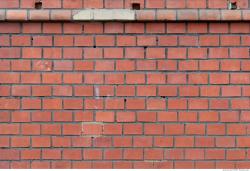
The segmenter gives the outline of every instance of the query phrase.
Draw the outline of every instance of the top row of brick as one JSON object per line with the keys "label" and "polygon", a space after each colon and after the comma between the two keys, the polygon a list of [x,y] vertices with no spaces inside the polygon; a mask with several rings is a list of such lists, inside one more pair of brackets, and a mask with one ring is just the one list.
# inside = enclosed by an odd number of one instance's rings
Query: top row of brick
{"label": "top row of brick", "polygon": [[72,9],[95,8],[103,8],[107,9],[118,8],[124,8],[129,9],[133,8],[139,9],[137,8],[144,9],[181,9],[185,8],[196,9],[202,9],[206,8],[217,9],[228,9],[231,3],[235,9],[245,9],[250,8],[249,0],[0,0],[0,8],[4,9],[8,8],[12,8],[17,9],[17,8],[26,9],[35,9],[37,4],[39,3],[39,8],[46,9]]}

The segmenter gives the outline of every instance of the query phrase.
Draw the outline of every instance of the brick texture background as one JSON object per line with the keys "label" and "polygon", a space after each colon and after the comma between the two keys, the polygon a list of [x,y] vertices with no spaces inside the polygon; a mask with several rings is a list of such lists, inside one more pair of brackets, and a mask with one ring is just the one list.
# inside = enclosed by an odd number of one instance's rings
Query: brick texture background
{"label": "brick texture background", "polygon": [[[246,22],[156,22],[49,22],[1,22],[0,28],[0,168],[250,168],[250,98],[250,58],[249,54],[250,38],[250,24]],[[177,1],[145,0],[145,8],[227,8],[224,0],[198,0]],[[79,8],[91,6],[95,8],[123,8],[131,1],[99,0],[69,1],[43,0],[44,8]],[[0,8],[33,8],[32,0],[9,0],[0,2]],[[244,7],[248,8],[247,1],[242,0]]]}
{"label": "brick texture background", "polygon": [[[193,8],[202,8],[223,9],[227,9],[228,5],[228,1],[233,2],[237,2],[238,7],[242,9],[248,9],[250,4],[248,0],[42,0],[43,4],[43,8],[49,8],[58,9],[62,8],[66,9],[70,9],[93,8],[131,8],[131,3],[140,3],[141,8],[150,9],[155,9],[170,8],[174,9]],[[2,0],[0,3],[0,8],[16,8],[31,9],[35,7],[34,3],[40,0]]]}

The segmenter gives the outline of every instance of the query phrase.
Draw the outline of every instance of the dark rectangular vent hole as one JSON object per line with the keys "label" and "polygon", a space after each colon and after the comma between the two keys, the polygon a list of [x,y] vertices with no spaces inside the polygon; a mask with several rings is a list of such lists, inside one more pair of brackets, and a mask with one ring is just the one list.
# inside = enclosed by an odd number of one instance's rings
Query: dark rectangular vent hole
{"label": "dark rectangular vent hole", "polygon": [[35,9],[42,9],[42,2],[40,1],[36,2],[35,3]]}
{"label": "dark rectangular vent hole", "polygon": [[232,10],[236,10],[237,8],[237,2],[229,2],[229,9]]}
{"label": "dark rectangular vent hole", "polygon": [[141,6],[140,8],[140,3],[132,3],[132,9],[135,10],[140,10]]}

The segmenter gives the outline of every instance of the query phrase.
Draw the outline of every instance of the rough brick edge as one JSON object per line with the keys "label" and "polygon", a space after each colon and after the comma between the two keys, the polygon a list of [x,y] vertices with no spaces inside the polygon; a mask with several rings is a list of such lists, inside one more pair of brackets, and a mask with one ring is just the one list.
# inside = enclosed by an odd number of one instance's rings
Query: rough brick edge
{"label": "rough brick edge", "polygon": [[53,10],[55,9],[47,10],[31,10],[0,10],[0,21],[250,21],[250,10],[229,10],[195,9],[191,9],[169,10],[164,9],[150,10],[141,10],[119,9],[95,9],[73,10]]}

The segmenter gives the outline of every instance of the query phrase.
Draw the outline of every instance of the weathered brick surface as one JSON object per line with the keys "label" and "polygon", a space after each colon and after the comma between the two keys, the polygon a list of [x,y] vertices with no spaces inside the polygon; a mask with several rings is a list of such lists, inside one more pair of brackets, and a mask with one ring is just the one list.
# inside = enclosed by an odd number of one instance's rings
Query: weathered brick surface
{"label": "weathered brick surface", "polygon": [[[227,8],[227,1],[209,0],[177,0],[145,0],[127,0],[123,1],[103,0],[43,0],[43,8],[73,9],[90,8],[130,8],[131,2],[139,2],[147,9],[182,8],[191,8],[187,10],[142,11],[141,19],[151,21],[137,22],[104,21],[100,22],[68,22],[70,14],[66,13],[62,16],[60,11],[35,10],[26,15],[16,8],[32,9],[35,1],[25,0],[0,1],[0,8],[12,8],[5,14],[13,17],[21,22],[4,22],[0,23],[0,168],[238,168],[249,168],[250,144],[250,57],[249,53],[250,39],[250,24],[241,20],[238,15],[244,16],[242,10],[229,11],[209,10],[214,13],[197,12],[194,8]],[[169,14],[172,19],[183,19],[187,22],[154,22],[156,18],[165,20],[165,14]],[[248,8],[247,0],[237,1],[241,8]],[[45,20],[45,22],[22,22],[28,18]],[[215,22],[207,20],[217,20],[216,12],[221,14],[219,20],[227,20],[224,22]],[[192,22],[203,17],[205,22]],[[50,17],[54,20],[59,22],[50,22]]]}
{"label": "weathered brick surface", "polygon": [[[140,3],[140,8],[153,9],[160,9],[164,8],[175,9],[187,8],[191,9],[195,8],[202,9],[206,8],[217,9],[224,9],[228,8],[228,0],[177,0],[179,1],[173,0],[52,0],[54,1],[48,0],[42,0],[42,7],[46,9],[50,8],[54,8],[58,9],[60,8],[69,9],[92,8],[131,8],[133,3]],[[0,8],[16,8],[31,9],[35,7],[35,0],[10,0],[6,1],[4,0],[0,2]],[[249,0],[230,0],[230,2],[236,2],[239,9],[249,8]]]}

